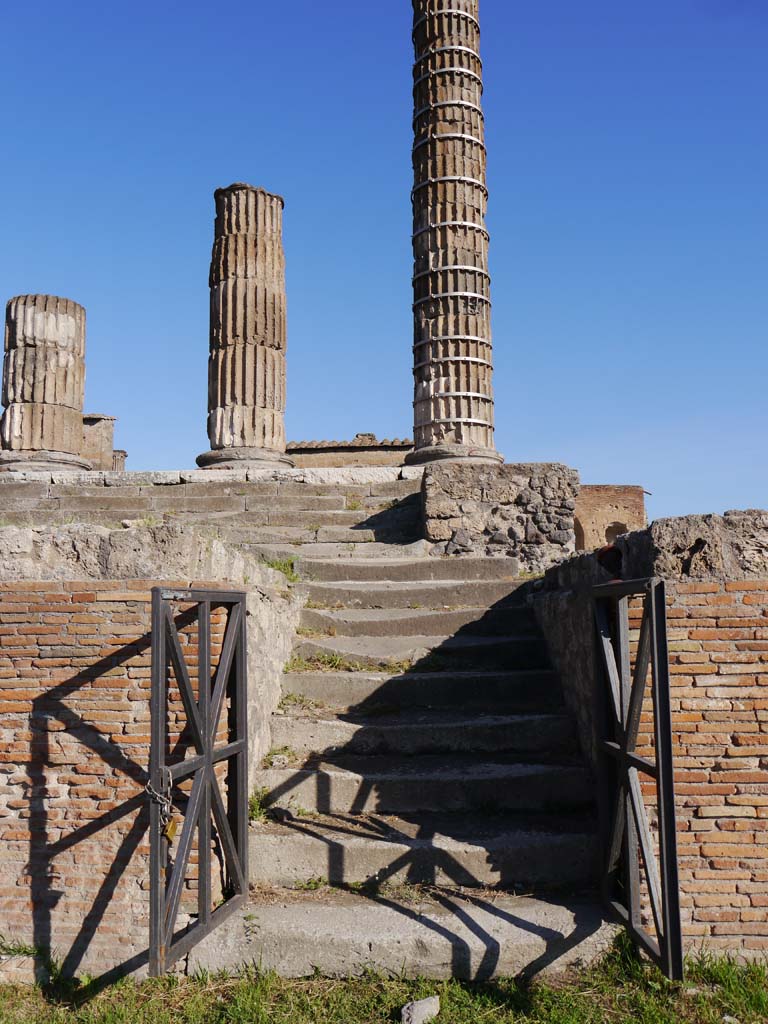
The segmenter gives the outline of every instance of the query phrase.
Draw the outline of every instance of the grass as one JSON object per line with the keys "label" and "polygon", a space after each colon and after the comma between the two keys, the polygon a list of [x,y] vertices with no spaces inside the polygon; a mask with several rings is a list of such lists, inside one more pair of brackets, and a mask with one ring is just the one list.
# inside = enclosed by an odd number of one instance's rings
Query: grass
{"label": "grass", "polygon": [[356,499],[350,499],[348,498],[346,502],[346,509],[352,511],[360,511],[363,507],[361,502]]}
{"label": "grass", "polygon": [[308,658],[296,655],[292,656],[285,667],[284,672],[310,672],[317,671],[324,672],[341,671],[354,672],[363,670],[364,666],[345,658],[341,655],[330,652],[326,653],[313,654]]}
{"label": "grass", "polygon": [[265,756],[263,760],[263,768],[269,768],[273,766],[275,759],[280,758],[286,758],[290,761],[295,761],[297,757],[296,753],[288,745],[276,748],[272,748]]}
{"label": "grass", "polygon": [[297,891],[316,891],[328,887],[328,881],[321,876],[316,876],[303,881],[298,881],[294,883],[293,888]]}
{"label": "grass", "polygon": [[600,964],[565,983],[530,983],[508,980],[487,984],[382,978],[372,973],[350,980],[314,978],[287,980],[251,969],[234,978],[200,974],[192,978],[169,977],[137,984],[125,980],[88,999],[88,989],[52,990],[0,986],[0,1024],[321,1024],[384,1024],[399,1021],[401,1007],[409,1001],[437,994],[442,1008],[436,1024],[664,1024],[720,1024],[727,1015],[745,1024],[768,1021],[768,972],[764,965],[740,966],[727,959],[703,959],[690,962],[684,985],[669,984],[655,969],[640,961],[623,940]]}
{"label": "grass", "polygon": [[268,567],[283,574],[290,583],[294,583],[299,582],[300,578],[295,569],[295,559],[290,558],[280,559],[264,560],[264,564]]}
{"label": "grass", "polygon": [[295,709],[307,711],[320,709],[324,707],[322,703],[303,694],[287,693],[282,696],[279,704],[279,708],[284,710]]}
{"label": "grass", "polygon": [[377,663],[363,664],[349,659],[340,654],[329,652],[319,652],[306,658],[299,655],[293,655],[285,665],[284,672],[289,673],[322,672],[387,672],[393,675],[406,673],[412,668],[412,661],[388,661]]}
{"label": "grass", "polygon": [[[253,791],[249,798],[248,811],[249,820],[252,822],[262,822],[267,820],[269,803],[268,800],[270,791],[268,787],[260,787]],[[2,1018],[0,1016],[0,1023]]]}

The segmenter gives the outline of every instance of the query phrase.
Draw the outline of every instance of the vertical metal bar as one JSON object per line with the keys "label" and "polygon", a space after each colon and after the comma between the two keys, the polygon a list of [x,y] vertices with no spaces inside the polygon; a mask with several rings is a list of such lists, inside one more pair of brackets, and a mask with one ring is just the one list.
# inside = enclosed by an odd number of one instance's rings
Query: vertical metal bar
{"label": "vertical metal bar", "polygon": [[206,927],[210,921],[211,905],[211,776],[213,769],[211,758],[213,739],[211,735],[211,645],[210,641],[211,625],[211,601],[202,601],[198,607],[198,705],[203,737],[202,793],[198,823],[198,921]]}
{"label": "vertical metal bar", "polygon": [[[164,617],[165,610],[160,588],[152,588],[151,621],[151,682],[150,705],[151,719],[149,775],[151,784],[157,792],[161,792],[164,786],[163,771],[165,764],[165,730],[167,714],[167,671]],[[166,966],[166,952],[164,936],[166,870],[167,862],[167,843],[161,833],[160,805],[153,799],[150,805],[150,956],[149,967],[150,975],[155,977],[164,973]]]}
{"label": "vertical metal bar", "polygon": [[231,818],[231,829],[237,845],[239,858],[246,891],[248,882],[248,777],[247,682],[247,653],[246,598],[242,597],[240,603],[240,627],[235,662],[234,684],[232,696],[232,702],[234,709],[234,727],[235,739],[243,741],[243,750],[236,756],[234,786],[229,798],[233,814]]}
{"label": "vertical metal bar", "polygon": [[601,607],[605,606],[605,598],[594,597],[593,636],[595,641],[593,649],[593,671],[596,683],[593,698],[596,743],[596,755],[598,759],[598,827],[602,857],[601,893],[606,904],[615,899],[615,886],[616,870],[612,863],[610,849],[619,808],[616,802],[616,762],[604,753],[602,743],[610,737],[613,730],[609,731],[609,722],[614,721],[614,715],[609,712],[610,696],[610,682],[601,649],[602,645],[602,636],[599,624]]}
{"label": "vertical metal bar", "polygon": [[[632,806],[627,761],[623,760],[621,768],[621,782],[625,813],[625,880],[627,907],[632,925],[637,928],[641,928],[640,868],[637,831]],[[618,650],[617,662],[619,667],[621,684],[621,735],[618,739],[622,750],[627,752],[628,735],[627,730],[632,684],[629,623],[629,596],[623,596],[616,601],[616,643]]]}
{"label": "vertical metal bar", "polygon": [[657,763],[657,794],[659,821],[664,930],[664,935],[659,937],[665,974],[673,980],[683,980],[684,964],[680,909],[673,760],[670,678],[666,618],[666,590],[663,580],[653,580],[650,591],[652,635],[652,670],[655,738]]}

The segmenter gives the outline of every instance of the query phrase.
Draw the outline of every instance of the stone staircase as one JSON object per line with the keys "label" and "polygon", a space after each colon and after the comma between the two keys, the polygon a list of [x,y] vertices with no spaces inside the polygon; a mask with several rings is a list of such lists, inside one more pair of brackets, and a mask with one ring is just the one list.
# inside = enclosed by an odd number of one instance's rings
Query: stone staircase
{"label": "stone staircase", "polygon": [[228,538],[275,563],[290,561],[308,595],[299,634],[283,679],[283,699],[272,719],[272,749],[251,785],[266,812],[250,829],[251,905],[243,918],[216,933],[191,954],[190,963],[216,968],[252,959],[285,975],[358,973],[370,967],[386,972],[474,978],[558,968],[587,959],[606,946],[612,936],[594,900],[597,850],[593,792],[579,756],[574,725],[564,708],[558,680],[549,663],[544,640],[505,559],[434,558],[420,539],[418,480],[368,487],[292,486],[264,512],[250,513],[225,528]]}

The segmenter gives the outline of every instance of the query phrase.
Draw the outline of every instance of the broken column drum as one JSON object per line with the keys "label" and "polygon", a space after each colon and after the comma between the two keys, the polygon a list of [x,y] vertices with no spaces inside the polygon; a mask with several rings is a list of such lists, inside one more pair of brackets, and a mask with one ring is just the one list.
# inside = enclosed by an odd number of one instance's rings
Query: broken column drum
{"label": "broken column drum", "polygon": [[85,372],[85,309],[73,300],[47,295],[25,295],[12,298],[6,306],[2,400],[5,408],[0,425],[0,470],[49,469],[91,469],[90,463],[82,457]]}
{"label": "broken column drum", "polygon": [[215,192],[216,213],[215,234],[210,273],[210,325],[208,435],[212,450],[197,458],[203,468],[228,468],[256,463],[293,463],[285,454],[286,330],[285,265],[282,241],[283,198],[245,184],[235,184]]}
{"label": "broken column drum", "polygon": [[414,273],[414,452],[406,459],[413,464],[447,458],[499,462],[504,458],[494,450],[490,281],[488,269],[488,233],[485,226],[487,199],[479,28],[477,0],[414,0],[414,187],[412,192]]}

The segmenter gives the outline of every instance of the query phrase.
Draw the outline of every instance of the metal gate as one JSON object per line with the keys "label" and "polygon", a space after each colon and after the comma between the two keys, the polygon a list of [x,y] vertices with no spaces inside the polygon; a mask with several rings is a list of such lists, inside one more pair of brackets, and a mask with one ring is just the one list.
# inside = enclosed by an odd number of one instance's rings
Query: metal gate
{"label": "metal gate", "polygon": [[[655,578],[597,585],[593,590],[598,652],[597,661],[607,705],[603,731],[602,752],[606,760],[604,776],[611,783],[602,805],[611,807],[606,833],[607,846],[602,885],[604,898],[610,909],[623,921],[634,942],[645,950],[671,980],[681,980],[684,970],[678,875],[665,588],[663,581]],[[636,752],[646,694],[649,666],[651,674],[654,761]],[[658,815],[658,864],[639,776],[641,772],[655,780]],[[629,615],[630,599],[643,596],[642,617],[632,672]],[[643,926],[641,862],[655,935]]]}
{"label": "metal gate", "polygon": [[[158,587],[152,589],[150,778],[147,788],[150,799],[150,975],[158,976],[245,903],[248,890],[248,833],[246,686],[246,620],[245,593],[209,590],[175,590]],[[195,845],[197,858],[197,901],[187,912],[188,921],[177,931],[177,922],[184,892],[190,898],[190,863]],[[216,613],[217,638],[222,637],[216,666],[212,662],[212,612]],[[214,889],[212,847],[215,843],[219,871],[218,886]],[[172,705],[173,723],[169,723],[169,693],[175,681]],[[189,666],[197,658],[196,687]],[[177,820],[182,828],[176,837]],[[225,781],[225,795],[219,787]]]}

